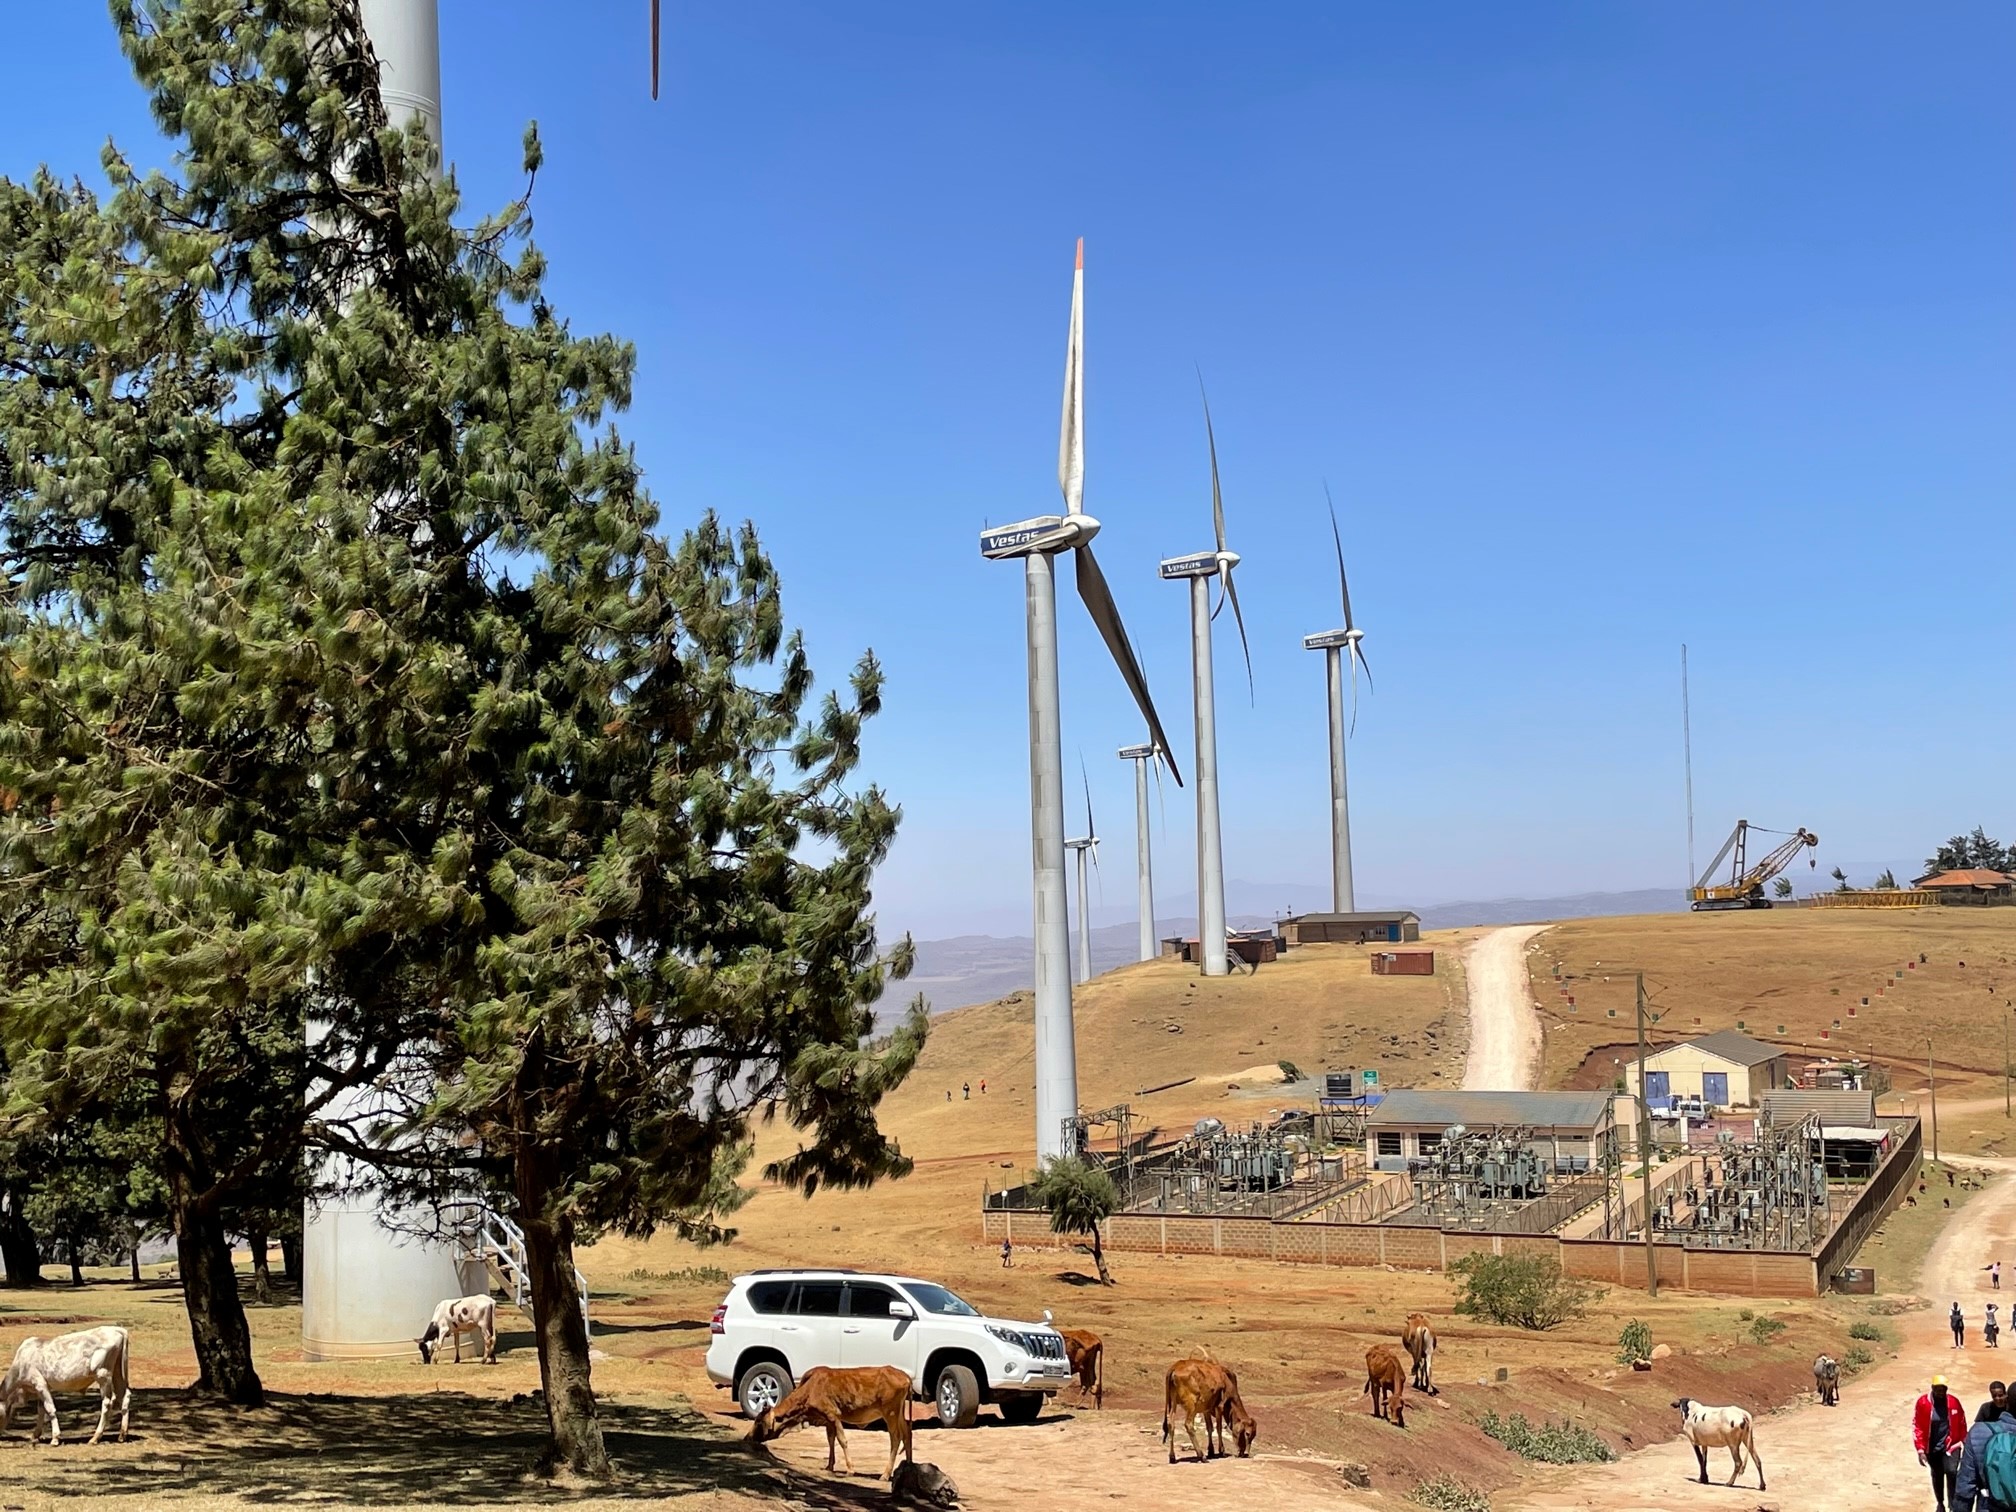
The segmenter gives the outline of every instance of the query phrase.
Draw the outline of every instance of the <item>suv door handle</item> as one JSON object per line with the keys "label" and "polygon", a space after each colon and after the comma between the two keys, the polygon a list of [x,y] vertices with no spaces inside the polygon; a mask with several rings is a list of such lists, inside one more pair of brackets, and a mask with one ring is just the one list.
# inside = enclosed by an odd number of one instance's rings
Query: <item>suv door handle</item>
{"label": "suv door handle", "polygon": [[859,1334],[862,1330],[858,1327],[849,1327],[843,1328],[843,1333],[848,1334]]}

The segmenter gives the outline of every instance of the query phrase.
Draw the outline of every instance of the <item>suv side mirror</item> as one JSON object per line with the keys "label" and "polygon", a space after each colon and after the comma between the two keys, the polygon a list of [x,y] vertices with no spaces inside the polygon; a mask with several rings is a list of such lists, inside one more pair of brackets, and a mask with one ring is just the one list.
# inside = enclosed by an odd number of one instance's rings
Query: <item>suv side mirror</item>
{"label": "suv side mirror", "polygon": [[888,1317],[905,1320],[914,1319],[915,1315],[914,1309],[909,1303],[899,1300],[891,1300],[887,1306]]}

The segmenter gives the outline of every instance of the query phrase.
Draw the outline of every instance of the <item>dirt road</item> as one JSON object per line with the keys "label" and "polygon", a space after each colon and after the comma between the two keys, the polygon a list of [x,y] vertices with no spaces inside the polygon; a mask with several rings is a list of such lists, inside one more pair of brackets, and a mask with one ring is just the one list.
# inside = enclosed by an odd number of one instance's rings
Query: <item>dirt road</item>
{"label": "dirt road", "polygon": [[1505,926],[1482,936],[1465,951],[1464,964],[1468,989],[1470,1042],[1463,1083],[1465,1090],[1532,1090],[1536,1085],[1541,1049],[1540,1021],[1532,1002],[1526,957],[1528,943],[1550,926],[1544,925]]}
{"label": "dirt road", "polygon": [[[1991,1296],[1982,1267],[1990,1257],[2016,1254],[2016,1174],[2016,1162],[1996,1162],[2001,1178],[1959,1212],[1928,1257],[1919,1289],[1932,1306],[1891,1320],[1903,1332],[1899,1359],[1844,1382],[1839,1407],[1802,1406],[1759,1419],[1756,1430],[1770,1490],[1757,1498],[1754,1468],[1745,1474],[1735,1491],[1724,1486],[1731,1465],[1726,1450],[1711,1451],[1709,1487],[1698,1485],[1692,1450],[1678,1440],[1637,1453],[1614,1465],[1579,1467],[1524,1495],[1494,1499],[1494,1504],[1518,1512],[1585,1512],[1594,1505],[1612,1512],[1653,1512],[1700,1507],[1749,1508],[1762,1502],[1787,1512],[1923,1512],[1930,1499],[1926,1471],[1917,1464],[1911,1445],[1911,1408],[1935,1372],[1945,1374],[1972,1417],[1991,1380],[2016,1377],[2016,1356],[1982,1349],[1978,1329],[1983,1303]],[[1957,1299],[1969,1320],[1969,1349],[1955,1352],[1945,1323],[1946,1309]]]}

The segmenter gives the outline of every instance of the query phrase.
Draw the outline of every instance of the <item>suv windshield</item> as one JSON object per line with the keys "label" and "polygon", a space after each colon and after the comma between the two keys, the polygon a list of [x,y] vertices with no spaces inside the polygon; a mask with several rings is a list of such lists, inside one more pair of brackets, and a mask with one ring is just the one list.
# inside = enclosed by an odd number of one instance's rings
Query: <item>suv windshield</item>
{"label": "suv windshield", "polygon": [[979,1311],[947,1289],[930,1283],[911,1282],[906,1284],[908,1291],[920,1306],[933,1315],[967,1317],[979,1317]]}

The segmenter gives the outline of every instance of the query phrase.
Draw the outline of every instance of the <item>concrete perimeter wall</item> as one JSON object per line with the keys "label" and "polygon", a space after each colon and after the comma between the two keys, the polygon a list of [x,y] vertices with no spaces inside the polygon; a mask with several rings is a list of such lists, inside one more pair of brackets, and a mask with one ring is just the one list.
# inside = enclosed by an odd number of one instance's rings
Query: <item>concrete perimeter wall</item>
{"label": "concrete perimeter wall", "polygon": [[[1470,1253],[1529,1254],[1555,1257],[1568,1276],[1638,1289],[1647,1285],[1644,1244],[1542,1235],[1460,1233],[1417,1227],[1208,1216],[1129,1213],[1111,1217],[1102,1230],[1105,1248],[1116,1251],[1227,1256],[1292,1263],[1441,1270]],[[1922,1150],[1919,1123],[1912,1119],[1888,1121],[1902,1130],[1887,1159],[1819,1250],[1808,1252],[1690,1249],[1677,1244],[1655,1245],[1660,1285],[1696,1291],[1758,1297],[1816,1296],[1900,1199],[1915,1175]],[[1046,1212],[988,1209],[983,1211],[983,1233],[990,1244],[1008,1238],[1037,1245],[1053,1239]]]}

